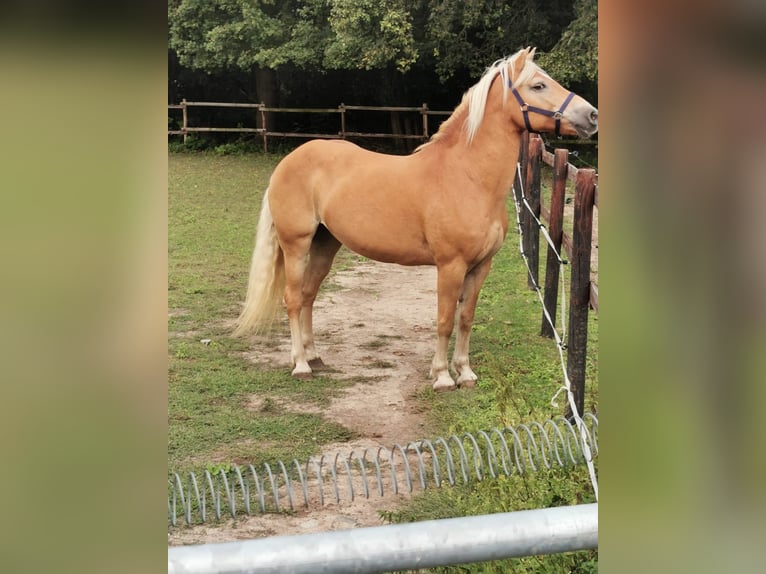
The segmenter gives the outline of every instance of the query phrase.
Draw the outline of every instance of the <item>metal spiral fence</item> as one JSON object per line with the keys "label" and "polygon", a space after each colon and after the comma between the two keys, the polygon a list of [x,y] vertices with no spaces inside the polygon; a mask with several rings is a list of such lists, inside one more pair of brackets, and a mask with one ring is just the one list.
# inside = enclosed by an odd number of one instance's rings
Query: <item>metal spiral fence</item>
{"label": "metal spiral fence", "polygon": [[[199,475],[193,472],[186,473],[186,481],[176,472],[169,478],[168,511],[170,525],[177,526],[180,517],[189,525],[206,522],[212,513],[218,521],[225,515],[294,511],[297,507],[324,506],[327,497],[339,504],[342,498],[352,501],[359,495],[369,498],[375,490],[381,497],[388,493],[412,493],[418,483],[423,491],[431,485],[440,488],[445,482],[451,485],[536,471],[542,468],[567,467],[588,461],[584,452],[596,457],[598,421],[595,415],[586,412],[583,420],[587,438],[564,417],[499,429],[414,441],[401,446],[355,449],[348,454],[338,453],[311,457],[302,464],[296,458],[289,462],[263,463],[257,468],[251,464],[244,467],[232,465],[231,470],[205,471]],[[581,442],[584,437],[591,450]]]}

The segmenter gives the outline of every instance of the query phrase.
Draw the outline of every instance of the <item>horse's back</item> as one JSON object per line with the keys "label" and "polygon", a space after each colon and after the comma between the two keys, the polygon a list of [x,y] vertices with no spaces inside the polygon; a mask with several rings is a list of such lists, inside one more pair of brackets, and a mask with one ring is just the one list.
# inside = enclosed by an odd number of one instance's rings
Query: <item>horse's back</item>
{"label": "horse's back", "polygon": [[278,228],[282,227],[282,233],[313,233],[319,223],[323,224],[337,239],[354,251],[372,259],[409,264],[432,264],[434,259],[428,249],[423,227],[423,214],[428,200],[423,177],[413,156],[394,156],[366,150],[350,142],[335,140],[313,140],[298,147],[282,160],[273,174],[269,190],[270,204]]}
{"label": "horse's back", "polygon": [[318,208],[335,197],[344,202],[367,201],[395,201],[396,197],[406,193],[412,185],[414,174],[411,156],[397,156],[373,152],[345,140],[312,140],[296,148],[279,163],[271,178],[270,191],[274,198],[297,200],[299,196],[311,195]]}
{"label": "horse's back", "polygon": [[289,170],[301,175],[308,173],[327,171],[332,173],[367,166],[374,166],[394,162],[403,156],[394,156],[371,151],[345,140],[323,140],[317,139],[304,143],[286,156],[277,167],[276,173],[281,170]]}

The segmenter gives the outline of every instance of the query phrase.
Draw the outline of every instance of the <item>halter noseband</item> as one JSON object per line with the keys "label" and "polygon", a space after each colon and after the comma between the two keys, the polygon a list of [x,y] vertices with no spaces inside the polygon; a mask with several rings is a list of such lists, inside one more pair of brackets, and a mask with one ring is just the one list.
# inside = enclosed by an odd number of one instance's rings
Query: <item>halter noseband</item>
{"label": "halter noseband", "polygon": [[531,106],[524,101],[517,90],[509,79],[508,86],[518,102],[522,111],[527,131],[531,133],[539,133],[531,128],[528,115],[530,111],[555,119],[555,132],[556,137],[560,135],[560,121],[563,116],[563,113],[575,94],[570,91],[568,95],[558,110],[554,112],[549,110]]}

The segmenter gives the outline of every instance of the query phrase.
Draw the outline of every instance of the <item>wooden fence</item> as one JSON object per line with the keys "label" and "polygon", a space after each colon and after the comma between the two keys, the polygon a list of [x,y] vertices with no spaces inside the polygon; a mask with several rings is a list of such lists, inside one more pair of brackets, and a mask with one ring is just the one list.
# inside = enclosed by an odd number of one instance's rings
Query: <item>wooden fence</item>
{"label": "wooden fence", "polygon": [[[284,108],[268,107],[262,103],[192,102],[184,100],[179,104],[168,104],[169,114],[173,110],[181,112],[181,128],[176,130],[168,129],[168,135],[182,135],[185,143],[190,133],[250,133],[262,135],[264,151],[268,151],[268,137],[340,139],[351,137],[428,140],[431,134],[429,128],[429,116],[449,116],[453,111],[431,111],[426,103],[419,107],[349,106],[342,103],[336,108]],[[421,114],[422,133],[412,134],[374,133],[351,131],[346,128],[347,113],[356,111],[377,112],[404,112]],[[282,114],[280,113],[323,114],[338,114],[338,133],[287,132],[270,130],[267,124],[267,114]],[[189,122],[189,109],[197,107],[252,109],[256,111],[256,127],[210,127],[192,126]]]}
{"label": "wooden fence", "polygon": [[[523,139],[520,158],[522,186],[515,185],[516,199],[522,206],[521,187],[531,210],[522,209],[520,220],[523,234],[523,249],[530,265],[529,287],[538,289],[540,228],[530,212],[546,224],[553,246],[547,246],[543,299],[555,325],[560,275],[560,264],[556,252],[567,256],[570,266],[569,313],[567,340],[567,374],[571,383],[577,409],[582,417],[584,410],[584,393],[589,309],[598,312],[598,287],[591,277],[591,264],[594,212],[598,204],[597,172],[592,169],[579,169],[568,163],[569,150],[561,148],[551,153],[546,151],[539,136],[533,135]],[[571,236],[564,231],[565,192],[568,180],[574,182],[574,208]],[[550,204],[547,208],[541,204],[541,163],[549,164],[553,169]],[[553,338],[554,334],[551,326],[543,313],[541,335]],[[568,410],[567,418],[573,414]]]}

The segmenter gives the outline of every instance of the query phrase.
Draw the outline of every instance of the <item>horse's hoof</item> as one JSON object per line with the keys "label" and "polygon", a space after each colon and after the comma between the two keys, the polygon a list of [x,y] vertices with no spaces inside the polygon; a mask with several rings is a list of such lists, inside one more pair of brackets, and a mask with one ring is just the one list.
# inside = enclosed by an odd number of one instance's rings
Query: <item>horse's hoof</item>
{"label": "horse's hoof", "polygon": [[435,392],[446,392],[455,390],[457,388],[455,384],[450,385],[448,384],[435,382],[432,387]]}
{"label": "horse's hoof", "polygon": [[446,376],[447,377],[440,377],[433,383],[432,387],[435,392],[439,392],[450,391],[456,389],[456,385],[454,381],[450,377]]}
{"label": "horse's hoof", "polygon": [[476,386],[478,377],[475,373],[468,368],[468,371],[461,374],[457,379],[457,386],[460,388],[472,388]]}
{"label": "horse's hoof", "polygon": [[305,368],[300,368],[296,367],[291,373],[292,377],[297,379],[304,380],[309,380],[313,377],[311,369],[306,370]]}
{"label": "horse's hoof", "polygon": [[468,378],[463,380],[459,379],[458,378],[457,386],[460,388],[471,388],[475,387],[477,383],[477,379],[475,378]]}
{"label": "horse's hoof", "polygon": [[476,386],[478,377],[466,363],[461,366],[458,366],[453,363],[453,368],[457,376],[457,386],[460,388],[472,388]]}
{"label": "horse's hoof", "polygon": [[316,358],[309,360],[308,363],[312,370],[322,370],[327,369],[326,365],[320,357],[316,357]]}

